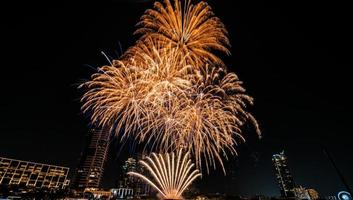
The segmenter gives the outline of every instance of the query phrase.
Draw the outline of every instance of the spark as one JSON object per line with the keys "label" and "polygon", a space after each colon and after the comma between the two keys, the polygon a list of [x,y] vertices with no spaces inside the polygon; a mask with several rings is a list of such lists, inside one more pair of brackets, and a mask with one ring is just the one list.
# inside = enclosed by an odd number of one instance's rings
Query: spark
{"label": "spark", "polygon": [[84,84],[89,89],[83,98],[83,112],[93,112],[91,119],[102,126],[117,125],[115,129],[117,135],[124,129],[121,139],[132,138],[141,143],[147,143],[151,150],[162,152],[174,151],[180,148],[186,149],[192,153],[195,157],[199,169],[202,165],[202,161],[206,162],[207,172],[210,166],[216,167],[216,160],[220,163],[224,171],[222,156],[227,157],[227,150],[232,154],[237,154],[235,147],[237,143],[236,138],[245,141],[241,129],[246,122],[251,122],[260,134],[257,122],[251,114],[246,111],[247,106],[253,104],[253,99],[245,93],[242,83],[234,73],[228,73],[224,70],[212,68],[202,71],[194,71],[192,67],[179,62],[176,55],[173,51],[165,51],[154,49],[154,55],[142,53],[143,63],[139,62],[133,66],[134,60],[125,65],[123,61],[114,61],[114,66],[105,66],[101,68],[100,72],[92,76],[92,80]]}
{"label": "spark", "polygon": [[[181,96],[187,88],[191,87],[190,74],[192,70],[191,66],[181,64],[177,61],[175,52],[171,51],[163,51],[154,49],[152,54],[142,54],[144,63],[139,62],[138,65],[133,61],[125,63],[124,61],[114,60],[112,66],[102,66],[97,73],[92,75],[91,80],[83,84],[82,87],[86,87],[88,90],[84,95],[82,99],[84,103],[82,107],[83,112],[88,112],[92,113],[91,118],[93,122],[101,126],[106,126],[117,125],[116,130],[124,130],[122,139],[127,138],[129,134],[141,132],[141,127],[150,125],[153,120],[153,116],[164,106],[169,106]],[[143,140],[144,136],[142,134],[139,139]]]}
{"label": "spark", "polygon": [[[248,122],[253,125],[259,136],[261,135],[259,126],[252,114],[246,111],[247,106],[253,104],[253,98],[245,94],[245,90],[242,86],[242,83],[234,73],[228,73],[222,70],[213,69],[204,73],[208,74],[194,83],[190,90],[185,91],[185,95],[173,104],[174,108],[167,110],[162,108],[159,116],[154,117],[155,122],[150,129],[155,130],[149,135],[154,136],[158,135],[154,142],[158,143],[155,150],[172,151],[182,148],[186,149],[194,155],[199,168],[202,166],[202,160],[205,160],[207,171],[209,171],[209,166],[216,168],[216,161],[218,161],[225,174],[222,158],[223,156],[227,158],[227,152],[237,155],[235,146],[239,145],[237,141],[245,142],[242,132],[242,127]],[[154,124],[163,124],[163,126],[158,126],[154,127]],[[167,115],[168,119],[164,119]]]}
{"label": "spark", "polygon": [[82,111],[90,114],[92,122],[101,126],[109,126],[122,141],[131,138],[141,144],[145,144],[145,150],[163,153],[177,151],[181,149],[186,150],[192,155],[196,163],[196,167],[201,170],[204,162],[208,173],[210,167],[216,168],[216,163],[220,164],[225,174],[223,159],[228,159],[228,155],[237,155],[236,145],[241,142],[246,142],[242,131],[246,124],[252,124],[260,137],[259,124],[247,108],[253,104],[253,98],[247,94],[242,82],[235,73],[227,71],[221,60],[210,51],[219,50],[227,53],[228,40],[224,26],[213,14],[210,7],[204,2],[194,5],[187,1],[182,10],[180,0],[174,0],[174,7],[169,0],[165,0],[164,4],[156,2],[154,10],[147,10],[140,23],[141,28],[137,32],[143,34],[142,38],[118,60],[112,60],[111,65],[101,67],[97,73],[93,74],[90,80],[80,86],[88,89],[82,98]]}
{"label": "spark", "polygon": [[127,51],[126,55],[130,56],[135,54],[135,52],[140,52],[146,50],[145,46],[151,46],[151,43],[159,43],[164,46],[170,46],[170,49],[177,49],[178,54],[182,57],[186,57],[186,63],[198,68],[205,67],[205,63],[225,66],[222,60],[211,51],[215,50],[229,54],[228,46],[230,46],[229,40],[227,36],[227,32],[224,25],[219,18],[215,16],[211,8],[206,2],[202,1],[195,5],[191,4],[191,0],[186,0],[183,6],[181,0],[175,0],[173,5],[170,0],[164,0],[164,4],[159,2],[155,2],[154,9],[150,9],[146,10],[145,14],[141,17],[141,21],[136,25],[139,27],[134,33],[142,35],[140,39],[135,46],[131,48]]}
{"label": "spark", "polygon": [[151,157],[146,157],[146,161],[142,160],[138,162],[143,166],[149,171],[151,178],[146,177],[146,176],[136,172],[128,172],[128,174],[140,178],[150,185],[155,189],[162,195],[163,199],[183,199],[182,196],[183,193],[187,188],[196,178],[201,177],[201,173],[197,170],[192,170],[194,165],[189,157],[189,153],[183,154],[182,150],[180,150],[175,157],[174,153],[158,154],[153,153]]}

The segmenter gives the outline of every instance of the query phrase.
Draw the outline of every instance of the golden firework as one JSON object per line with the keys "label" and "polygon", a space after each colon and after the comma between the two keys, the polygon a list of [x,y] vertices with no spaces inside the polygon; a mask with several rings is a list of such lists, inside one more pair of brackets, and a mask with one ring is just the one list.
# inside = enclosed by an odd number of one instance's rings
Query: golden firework
{"label": "golden firework", "polygon": [[182,151],[180,149],[175,158],[174,153],[158,154],[153,153],[151,157],[147,157],[145,161],[141,160],[140,163],[143,166],[149,171],[151,178],[146,177],[146,176],[136,172],[128,172],[128,174],[140,178],[149,184],[161,194],[163,199],[183,199],[182,194],[193,181],[197,178],[201,176],[198,170],[191,170],[195,166],[189,158],[189,154],[187,153],[183,155]]}
{"label": "golden firework", "polygon": [[227,152],[233,154],[237,154],[235,147],[237,144],[237,138],[241,141],[245,141],[241,129],[246,122],[252,123],[255,127],[258,134],[260,135],[260,131],[257,123],[253,116],[246,110],[247,106],[253,104],[253,100],[250,96],[245,94],[245,90],[242,86],[242,83],[234,73],[228,73],[220,69],[212,69],[209,71],[205,71],[203,75],[198,76],[193,79],[192,87],[187,88],[184,92],[171,102],[168,107],[164,106],[160,107],[154,112],[153,121],[144,129],[142,129],[144,137],[154,145],[148,146],[153,149],[166,152],[176,150],[180,148],[186,149],[194,155],[199,168],[201,168],[203,160],[208,171],[210,166],[216,167],[215,161],[219,162],[224,170],[222,158],[223,156],[227,157]]}
{"label": "golden firework", "polygon": [[210,7],[204,2],[194,5],[187,1],[182,9],[180,0],[174,0],[174,7],[169,0],[165,0],[163,4],[155,2],[155,10],[148,10],[142,18],[138,32],[144,34],[135,46],[129,49],[120,60],[113,61],[112,66],[102,66],[98,72],[91,76],[91,80],[83,84],[87,91],[82,98],[83,104],[82,108],[83,112],[90,113],[93,123],[103,126],[110,126],[121,139],[132,138],[140,143],[144,143],[149,151],[168,152],[184,149],[190,152],[194,157],[199,169],[204,162],[208,172],[210,167],[216,168],[216,161],[220,164],[224,172],[223,159],[231,155],[237,154],[236,148],[237,142],[245,141],[242,132],[245,123],[252,123],[260,136],[259,127],[254,117],[247,111],[247,107],[253,104],[253,99],[247,94],[241,82],[235,73],[228,73],[224,67],[216,67],[223,62],[210,51],[214,49],[228,52],[226,46],[228,42],[223,24],[213,14]]}
{"label": "golden firework", "polygon": [[169,49],[177,49],[177,53],[183,58],[186,57],[186,63],[198,68],[205,67],[205,63],[216,65],[224,65],[222,60],[211,51],[216,50],[229,54],[231,53],[228,51],[229,42],[224,24],[214,14],[211,8],[206,2],[202,1],[195,5],[191,4],[189,0],[183,2],[179,0],[175,0],[173,5],[170,0],[164,0],[164,4],[159,2],[155,2],[154,9],[148,9],[142,17],[138,25],[140,28],[134,33],[138,34],[142,34],[142,36],[135,46],[130,48],[125,55],[134,56],[136,52],[146,51],[147,52],[145,47],[152,46],[151,43],[158,43],[165,47],[169,46]]}
{"label": "golden firework", "polygon": [[127,62],[117,60],[113,62],[113,66],[102,66],[97,73],[92,76],[91,80],[83,84],[82,87],[86,87],[88,90],[84,95],[82,99],[84,103],[82,107],[83,111],[91,113],[91,118],[93,122],[101,126],[110,126],[118,132],[124,130],[122,139],[129,135],[131,136],[136,135],[137,139],[143,141],[145,137],[141,132],[147,127],[156,128],[151,127],[155,116],[161,108],[171,106],[172,102],[178,101],[179,97],[184,94],[184,91],[191,87],[191,78],[193,70],[191,66],[184,65],[178,61],[175,51],[168,51],[158,50],[154,48],[153,53],[149,54],[142,53],[143,62],[135,62],[133,59]]}

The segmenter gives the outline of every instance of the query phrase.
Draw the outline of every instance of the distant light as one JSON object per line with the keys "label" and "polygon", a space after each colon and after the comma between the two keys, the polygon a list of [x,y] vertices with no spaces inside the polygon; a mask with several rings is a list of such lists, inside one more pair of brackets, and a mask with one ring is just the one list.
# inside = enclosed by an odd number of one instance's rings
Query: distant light
{"label": "distant light", "polygon": [[339,200],[352,200],[351,194],[350,193],[345,191],[342,191],[337,194],[339,195],[337,195]]}

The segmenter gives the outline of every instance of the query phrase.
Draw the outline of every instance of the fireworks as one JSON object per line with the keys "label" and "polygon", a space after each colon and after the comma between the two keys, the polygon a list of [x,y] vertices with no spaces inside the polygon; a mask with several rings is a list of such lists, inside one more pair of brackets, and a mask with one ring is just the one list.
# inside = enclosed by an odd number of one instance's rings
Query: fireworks
{"label": "fireworks", "polygon": [[113,66],[105,66],[99,69],[99,73],[94,74],[91,81],[84,84],[89,90],[85,94],[82,99],[85,102],[82,107],[83,111],[92,113],[91,120],[101,126],[115,126],[117,131],[124,129],[122,138],[126,138],[130,135],[136,135],[136,139],[143,141],[148,133],[156,128],[155,120],[157,115],[161,113],[163,108],[166,109],[172,107],[173,102],[177,102],[191,85],[190,76],[191,66],[183,65],[177,61],[175,51],[164,51],[153,48],[153,55],[142,53],[143,62],[138,62],[139,66],[135,61],[128,62],[118,61],[114,61]]}
{"label": "fireworks", "polygon": [[224,65],[221,59],[211,52],[211,50],[217,50],[224,53],[231,54],[226,46],[229,46],[229,41],[227,37],[227,32],[223,24],[219,18],[215,17],[210,6],[206,2],[202,1],[195,5],[192,5],[189,0],[184,1],[182,6],[182,1],[178,0],[174,0],[174,5],[168,0],[164,0],[164,4],[157,2],[154,5],[154,9],[148,9],[142,17],[138,25],[140,27],[134,34],[143,34],[136,46],[132,47],[127,53],[130,56],[142,51],[146,50],[145,46],[151,46],[151,43],[159,43],[166,48],[168,45],[170,49],[176,49],[178,54],[182,57],[186,57],[186,63],[198,68],[204,68],[206,63],[211,64]]}
{"label": "fireworks", "polygon": [[184,156],[181,150],[180,150],[175,158],[174,153],[168,154],[152,154],[152,157],[147,157],[146,160],[148,161],[139,161],[149,172],[151,176],[151,179],[141,174],[134,172],[130,172],[127,174],[138,177],[142,179],[149,184],[161,194],[163,199],[182,199],[182,194],[187,187],[197,178],[201,176],[198,170],[191,170],[194,166],[189,158],[189,154],[187,152]]}
{"label": "fireworks", "polygon": [[[227,150],[233,154],[237,154],[236,150],[234,147],[237,143],[237,137],[241,141],[245,141],[242,135],[241,127],[248,121],[252,123],[260,135],[257,123],[253,116],[246,111],[246,106],[253,103],[253,99],[244,93],[245,89],[241,86],[241,82],[234,73],[227,73],[221,70],[214,69],[206,74],[208,74],[196,82],[188,93],[190,96],[186,99],[181,99],[182,103],[179,103],[180,107],[178,108],[174,119],[180,126],[176,128],[172,126],[172,129],[165,132],[168,136],[166,140],[161,142],[165,147],[174,145],[174,147],[182,146],[192,152],[195,157],[198,167],[201,167],[201,160],[205,160],[208,172],[208,166],[216,167],[215,160],[219,161],[223,169],[222,155],[227,156]],[[176,129],[179,130],[179,134],[174,134]],[[178,138],[173,137],[173,135],[177,135]]]}
{"label": "fireworks", "polygon": [[236,74],[227,72],[221,60],[210,51],[218,50],[228,53],[227,47],[228,41],[223,24],[213,14],[210,7],[204,2],[194,5],[187,0],[182,10],[182,3],[178,0],[174,0],[174,7],[169,0],[165,0],[163,4],[155,2],[155,10],[147,10],[140,23],[141,28],[136,32],[144,34],[136,45],[128,50],[120,60],[113,61],[112,66],[102,66],[97,73],[91,76],[91,80],[81,85],[88,89],[82,99],[84,103],[82,107],[83,111],[91,114],[91,120],[98,125],[111,127],[121,139],[131,138],[140,143],[144,143],[148,151],[167,152],[177,151],[181,149],[187,150],[195,159],[198,169],[204,162],[208,172],[210,167],[216,168],[216,162],[220,164],[224,172],[223,159],[227,159],[229,154],[237,154],[236,148],[237,142],[245,142],[242,132],[243,126],[247,123],[253,124],[258,134],[260,133],[256,120],[247,110],[248,106],[253,104],[253,100],[246,92]]}

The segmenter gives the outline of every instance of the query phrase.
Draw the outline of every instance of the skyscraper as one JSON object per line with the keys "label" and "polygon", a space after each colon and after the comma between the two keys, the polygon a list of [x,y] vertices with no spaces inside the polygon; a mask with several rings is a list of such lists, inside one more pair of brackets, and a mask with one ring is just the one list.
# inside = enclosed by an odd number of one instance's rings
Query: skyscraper
{"label": "skyscraper", "polygon": [[138,155],[136,159],[132,157],[131,157],[127,159],[122,167],[122,173],[119,179],[118,184],[118,188],[122,190],[129,191],[127,190],[132,189],[132,195],[139,198],[143,196],[148,196],[150,195],[152,190],[151,189],[150,185],[145,183],[144,181],[134,176],[129,175],[126,173],[131,172],[136,172],[141,173],[143,174],[145,170],[142,165],[138,164],[137,159],[138,159],[139,160],[143,159],[144,156],[142,154]]}
{"label": "skyscraper", "polygon": [[137,168],[137,160],[131,157],[127,159],[122,167],[122,173],[120,186],[127,188],[132,188],[135,186],[136,178],[137,177],[130,176],[126,174],[129,172],[136,172]]}
{"label": "skyscraper", "polygon": [[88,135],[88,142],[86,147],[83,152],[79,166],[76,174],[76,178],[73,187],[79,190],[83,190],[86,188],[99,188],[101,181],[103,175],[105,162],[107,157],[111,136],[109,129],[99,129],[95,128],[91,129]]}
{"label": "skyscraper", "polygon": [[282,197],[292,197],[295,195],[294,194],[293,190],[295,186],[293,178],[290,172],[288,164],[288,160],[284,153],[284,151],[283,150],[280,154],[276,154],[272,156],[272,159],[275,171],[275,175],[281,192]]}

